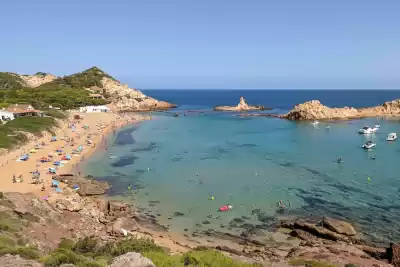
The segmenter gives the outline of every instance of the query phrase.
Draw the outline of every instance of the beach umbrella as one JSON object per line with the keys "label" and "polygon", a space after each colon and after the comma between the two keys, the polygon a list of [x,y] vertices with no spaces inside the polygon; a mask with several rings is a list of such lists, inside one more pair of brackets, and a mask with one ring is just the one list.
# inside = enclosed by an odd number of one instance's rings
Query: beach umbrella
{"label": "beach umbrella", "polygon": [[56,192],[59,193],[63,192],[62,191],[62,189],[60,188],[56,188]]}

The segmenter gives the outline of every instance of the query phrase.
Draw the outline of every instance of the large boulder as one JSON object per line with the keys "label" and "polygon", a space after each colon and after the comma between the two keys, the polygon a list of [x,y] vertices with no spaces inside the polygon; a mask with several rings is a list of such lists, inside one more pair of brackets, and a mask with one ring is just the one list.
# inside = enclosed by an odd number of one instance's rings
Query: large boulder
{"label": "large boulder", "polygon": [[56,206],[58,209],[65,210],[73,212],[77,212],[81,210],[82,210],[83,206],[82,200],[80,196],[78,195],[76,196],[67,196],[64,198],[60,198],[56,200]]}
{"label": "large boulder", "polygon": [[156,267],[150,259],[144,257],[140,254],[135,252],[129,252],[125,254],[115,258],[112,264],[108,266],[110,267]]}
{"label": "large boulder", "polygon": [[139,227],[135,219],[131,218],[127,218],[123,217],[125,218],[117,218],[111,225],[107,227],[107,232],[112,236],[118,237],[119,236],[125,236],[130,232],[138,230]]}
{"label": "large boulder", "polygon": [[294,224],[294,228],[303,230],[312,234],[316,236],[317,237],[326,239],[334,241],[339,241],[341,240],[346,241],[346,238],[343,236],[328,229],[321,227],[317,226],[314,224],[298,219],[300,220],[296,220]]}
{"label": "large boulder", "polygon": [[353,236],[356,235],[356,231],[355,230],[351,224],[343,221],[334,219],[327,217],[326,216],[323,220],[323,226],[337,233],[349,236]]}

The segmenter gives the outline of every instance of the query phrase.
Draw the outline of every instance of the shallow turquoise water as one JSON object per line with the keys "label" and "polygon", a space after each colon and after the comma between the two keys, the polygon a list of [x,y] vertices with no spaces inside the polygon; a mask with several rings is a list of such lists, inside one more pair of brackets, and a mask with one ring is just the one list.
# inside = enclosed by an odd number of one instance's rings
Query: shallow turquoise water
{"label": "shallow turquoise water", "polygon": [[[111,147],[106,151],[100,151],[90,158],[85,169],[87,173],[113,184],[110,195],[121,195],[126,199],[131,199],[150,214],[154,214],[160,223],[170,225],[171,230],[182,231],[186,228],[192,231],[200,227],[204,229],[211,228],[222,230],[221,224],[226,227],[233,218],[245,216],[248,223],[257,224],[266,229],[272,226],[277,217],[296,216],[315,216],[328,215],[349,220],[368,233],[370,238],[384,241],[399,238],[400,214],[399,194],[400,182],[399,171],[400,141],[389,143],[384,140],[389,132],[400,132],[400,121],[371,119],[331,123],[329,131],[322,122],[317,129],[309,123],[300,123],[271,118],[239,118],[231,114],[207,113],[202,115],[181,116],[177,118],[160,114],[152,120],[139,125],[126,127],[110,138]],[[368,137],[356,133],[363,125],[382,124],[379,132]],[[364,151],[360,146],[367,140],[373,140],[378,146],[371,151]],[[282,199],[289,205],[284,214],[277,213],[276,203]],[[232,212],[216,213],[217,208],[228,203],[234,206]],[[240,232],[244,229],[234,224],[229,231]],[[339,164],[334,162],[337,156],[343,156],[345,163]],[[183,212],[183,216],[174,217],[173,212]],[[134,189],[127,190],[130,183]],[[202,224],[206,219],[211,224]],[[261,209],[256,215],[254,209]],[[111,152],[116,158],[110,159]],[[216,196],[213,201],[210,196]]]}

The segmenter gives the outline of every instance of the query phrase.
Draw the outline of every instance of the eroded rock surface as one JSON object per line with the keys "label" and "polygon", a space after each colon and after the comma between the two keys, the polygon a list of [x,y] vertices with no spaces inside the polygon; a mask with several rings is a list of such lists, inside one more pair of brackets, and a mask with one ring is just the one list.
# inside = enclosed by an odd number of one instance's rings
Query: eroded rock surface
{"label": "eroded rock surface", "polygon": [[387,102],[381,105],[373,107],[356,109],[352,107],[334,108],[328,107],[320,103],[320,101],[316,100],[309,101],[301,104],[296,105],[295,108],[290,111],[286,114],[280,117],[292,120],[330,120],[351,119],[371,117],[384,116],[400,116],[400,99]]}

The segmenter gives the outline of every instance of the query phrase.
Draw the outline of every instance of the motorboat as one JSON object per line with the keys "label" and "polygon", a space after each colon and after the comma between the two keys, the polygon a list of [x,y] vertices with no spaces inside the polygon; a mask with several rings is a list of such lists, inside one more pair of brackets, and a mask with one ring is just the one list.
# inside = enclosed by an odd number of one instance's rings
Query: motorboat
{"label": "motorboat", "polygon": [[376,124],[375,123],[374,128],[379,129],[380,127],[380,125],[379,124]]}
{"label": "motorboat", "polygon": [[397,134],[395,133],[392,133],[388,134],[388,135],[386,140],[389,141],[395,141],[397,138]]}
{"label": "motorboat", "polygon": [[376,124],[373,128],[366,126],[360,129],[359,128],[359,133],[362,134],[369,134],[374,133],[380,128],[375,126],[377,126]]}
{"label": "motorboat", "polygon": [[312,123],[313,126],[317,126],[319,123],[320,122],[316,120],[313,122]]}
{"label": "motorboat", "polygon": [[373,141],[369,141],[365,142],[365,144],[361,147],[365,149],[370,149],[376,146],[377,145],[371,142]]}

